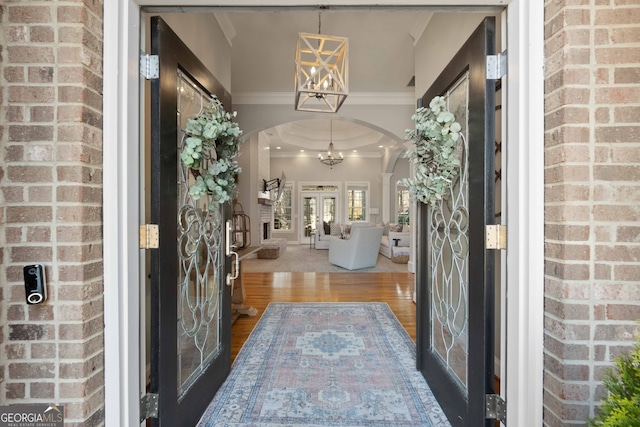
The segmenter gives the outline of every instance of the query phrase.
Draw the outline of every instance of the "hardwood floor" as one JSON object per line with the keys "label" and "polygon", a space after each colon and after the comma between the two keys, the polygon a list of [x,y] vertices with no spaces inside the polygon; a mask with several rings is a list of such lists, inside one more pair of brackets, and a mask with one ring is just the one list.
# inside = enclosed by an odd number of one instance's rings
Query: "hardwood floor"
{"label": "hardwood floor", "polygon": [[270,302],[386,302],[414,341],[416,337],[416,307],[413,301],[414,277],[413,273],[303,273],[242,273],[242,281],[246,293],[245,306],[254,306],[258,311],[257,317],[240,316],[232,326],[232,361],[236,358],[239,351]]}

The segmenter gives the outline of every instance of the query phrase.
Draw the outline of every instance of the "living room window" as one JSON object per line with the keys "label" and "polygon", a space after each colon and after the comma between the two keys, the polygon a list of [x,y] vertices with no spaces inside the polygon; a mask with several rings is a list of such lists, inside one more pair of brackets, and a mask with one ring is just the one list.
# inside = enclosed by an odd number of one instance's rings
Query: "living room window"
{"label": "living room window", "polygon": [[396,205],[397,212],[397,224],[409,224],[409,218],[410,196],[408,187],[397,185],[397,207]]}
{"label": "living room window", "polygon": [[347,221],[351,222],[356,221],[365,221],[368,219],[367,212],[368,197],[369,187],[369,183],[347,183],[346,187],[347,209]]}
{"label": "living room window", "polygon": [[273,208],[274,216],[273,227],[273,231],[289,231],[293,230],[292,213],[292,205],[293,183],[288,183],[284,186],[282,197],[274,203]]}

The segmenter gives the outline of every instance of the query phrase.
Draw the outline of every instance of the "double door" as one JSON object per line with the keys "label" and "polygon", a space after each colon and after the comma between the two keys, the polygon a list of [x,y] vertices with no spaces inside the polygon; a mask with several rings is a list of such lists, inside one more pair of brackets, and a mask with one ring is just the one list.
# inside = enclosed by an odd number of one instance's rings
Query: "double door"
{"label": "double door", "polygon": [[312,237],[312,233],[317,233],[317,227],[324,225],[322,223],[333,224],[338,222],[338,216],[339,194],[336,190],[335,192],[302,192],[300,199],[301,201],[301,214],[300,240],[301,244],[310,243]]}

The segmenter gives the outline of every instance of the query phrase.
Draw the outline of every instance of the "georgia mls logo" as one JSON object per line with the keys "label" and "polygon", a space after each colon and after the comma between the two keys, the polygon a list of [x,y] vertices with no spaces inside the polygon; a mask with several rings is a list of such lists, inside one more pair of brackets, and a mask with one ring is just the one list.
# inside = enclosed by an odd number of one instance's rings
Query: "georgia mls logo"
{"label": "georgia mls logo", "polygon": [[63,427],[64,421],[64,407],[53,405],[17,405],[13,406],[4,406],[0,407],[0,427]]}

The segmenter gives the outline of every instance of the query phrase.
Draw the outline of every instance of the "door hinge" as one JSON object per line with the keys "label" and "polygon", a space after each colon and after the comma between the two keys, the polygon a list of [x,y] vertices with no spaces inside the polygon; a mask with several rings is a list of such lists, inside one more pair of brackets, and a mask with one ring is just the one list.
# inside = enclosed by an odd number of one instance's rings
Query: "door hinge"
{"label": "door hinge", "polygon": [[155,393],[148,393],[143,396],[140,401],[140,422],[141,422],[149,418],[158,418],[159,412],[159,395]]}
{"label": "door hinge", "polygon": [[486,225],[485,240],[485,249],[491,249],[502,250],[507,249],[507,226],[499,224],[493,225]]}
{"label": "door hinge", "polygon": [[159,248],[159,229],[157,224],[146,224],[139,227],[140,241],[140,249],[155,249]]}
{"label": "door hinge", "polygon": [[486,394],[485,397],[485,419],[495,419],[501,422],[506,425],[506,402],[502,399],[500,395],[494,394]]}
{"label": "door hinge", "polygon": [[140,60],[139,62],[140,74],[147,80],[159,78],[159,59],[158,55],[153,55],[144,53],[140,53]]}
{"label": "door hinge", "polygon": [[506,73],[507,69],[507,55],[506,50],[504,52],[494,55],[488,55],[486,61],[486,69],[487,79],[499,79],[503,77]]}

